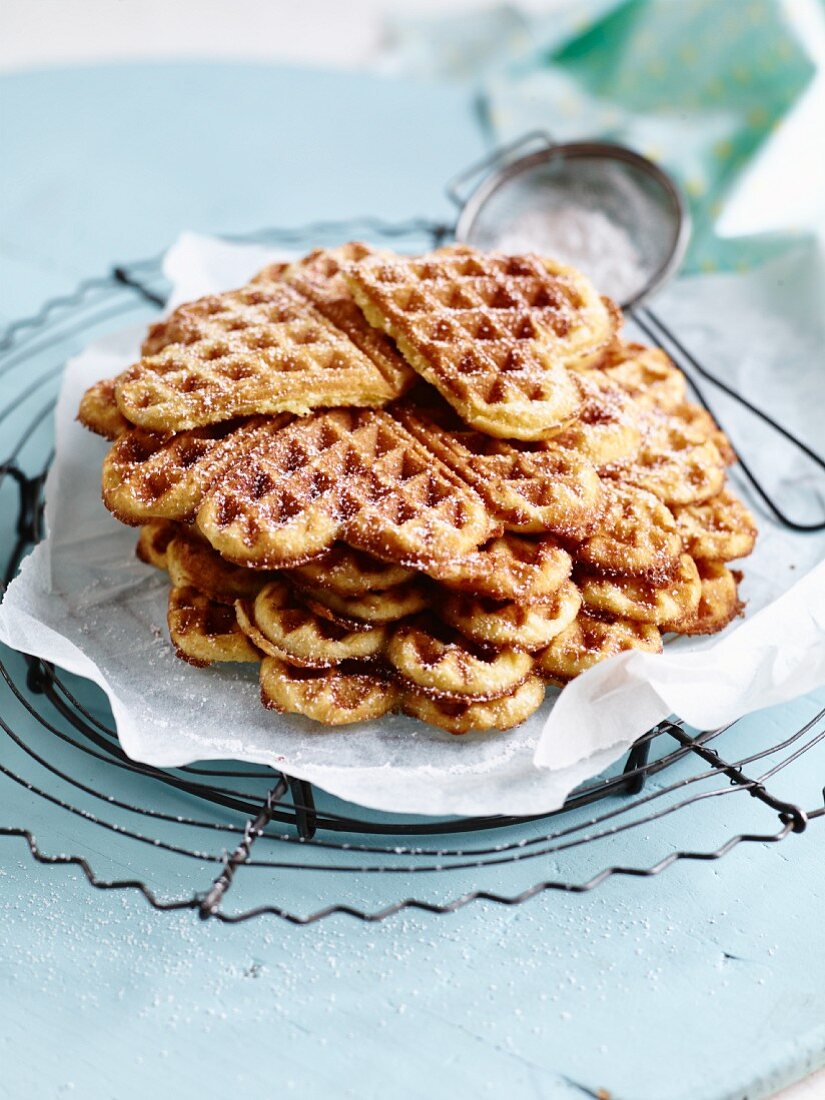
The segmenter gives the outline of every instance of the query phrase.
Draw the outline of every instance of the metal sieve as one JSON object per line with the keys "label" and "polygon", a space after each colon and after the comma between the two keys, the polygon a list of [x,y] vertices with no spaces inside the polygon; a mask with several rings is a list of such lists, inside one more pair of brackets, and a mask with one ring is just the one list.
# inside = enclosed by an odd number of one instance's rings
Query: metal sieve
{"label": "metal sieve", "polygon": [[[626,310],[652,294],[679,268],[690,237],[690,216],[676,183],[652,161],[625,147],[605,142],[554,143],[548,134],[536,131],[522,137],[462,172],[448,184],[447,194],[461,208],[455,230],[456,240],[482,249],[510,252],[535,250],[576,266]],[[466,197],[462,188],[481,177]]]}
{"label": "metal sieve", "polygon": [[[462,171],[447,184],[447,196],[460,208],[454,231],[455,241],[485,250],[516,253],[535,251],[570,264],[589,276],[597,287],[619,304],[648,338],[665,348],[682,367],[701,404],[714,413],[696,379],[699,375],[746,408],[823,471],[823,459],[763,410],[755,406],[701,364],[661,317],[643,302],[678,270],[687,248],[691,229],[689,212],[677,185],[663,169],[634,151],[615,144],[599,141],[558,144],[544,131],[529,132]],[[790,518],[758,479],[738,449],[738,467],[779,522],[796,531],[825,530],[825,520],[804,523]]]}

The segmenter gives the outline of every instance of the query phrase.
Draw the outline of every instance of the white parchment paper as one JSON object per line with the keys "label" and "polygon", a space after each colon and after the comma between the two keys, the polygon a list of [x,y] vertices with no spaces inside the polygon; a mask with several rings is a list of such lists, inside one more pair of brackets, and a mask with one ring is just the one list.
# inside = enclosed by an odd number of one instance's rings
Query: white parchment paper
{"label": "white parchment paper", "polygon": [[[56,458],[46,486],[48,538],[30,555],[0,608],[0,641],[97,682],[108,695],[124,750],[133,758],[162,767],[225,758],[267,764],[311,781],[339,796],[374,808],[424,814],[537,813],[557,807],[574,787],[615,760],[639,734],[674,711],[696,726],[710,727],[812,689],[825,680],[825,536],[791,534],[775,525],[757,508],[740,482],[735,487],[757,511],[762,536],[746,567],[747,615],[714,639],[674,641],[661,656],[629,652],[590,671],[560,693],[550,690],[543,708],[516,731],[455,737],[400,716],[351,727],[324,729],[305,719],[266,712],[259,703],[255,668],[227,665],[198,671],[175,658],[165,629],[168,578],[134,558],[136,531],[119,525],[100,501],[100,466],[107,444],[80,428],[74,417],[85,387],[127,366],[136,357],[142,333],[133,329],[100,341],[68,364],[56,416]],[[659,305],[687,343],[722,375],[816,441],[825,408],[825,367],[816,312],[810,312],[812,281],[820,277],[805,249],[750,275],[705,277],[679,282]],[[167,256],[166,269],[174,284],[172,304],[239,284],[277,255],[258,247],[235,246],[185,234]],[[780,488],[787,509],[813,517],[816,480],[809,470],[727,404],[724,416],[739,441],[757,451],[753,464]]]}

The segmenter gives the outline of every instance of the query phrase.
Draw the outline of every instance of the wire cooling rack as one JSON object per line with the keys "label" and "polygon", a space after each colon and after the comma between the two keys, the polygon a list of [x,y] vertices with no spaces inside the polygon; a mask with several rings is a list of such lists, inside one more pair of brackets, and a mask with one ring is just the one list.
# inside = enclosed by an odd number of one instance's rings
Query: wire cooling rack
{"label": "wire cooling rack", "polygon": [[[778,843],[825,815],[821,745],[825,739],[825,710],[802,716],[778,739],[746,722],[718,731],[691,731],[675,718],[652,729],[609,771],[574,792],[560,812],[532,818],[411,819],[359,809],[268,768],[236,764],[159,769],[131,761],[121,750],[105,699],[96,687],[37,659],[4,650],[0,660],[0,807],[3,789],[23,791],[28,822],[0,822],[0,837],[22,838],[37,863],[77,866],[95,889],[139,891],[154,910],[196,910],[202,917],[232,923],[269,913],[296,924],[310,924],[337,912],[373,923],[405,909],[450,913],[478,899],[515,906],[546,890],[587,892],[614,876],[653,877],[677,861],[716,861],[741,844]],[[52,456],[51,417],[65,357],[103,333],[130,321],[146,322],[165,301],[167,286],[157,258],[116,267],[109,274],[81,282],[71,294],[48,301],[37,314],[11,323],[0,338],[0,437],[7,455],[0,469],[1,534],[11,543],[2,582],[8,585],[27,549],[42,537],[43,484]],[[410,249],[446,239],[450,228],[417,219],[394,225],[367,218],[252,234],[244,240],[300,248],[354,238],[401,240]],[[735,830],[707,809],[722,799],[736,801]],[[634,866],[613,862],[619,839],[633,832]],[[72,854],[54,854],[55,837],[72,837]]]}

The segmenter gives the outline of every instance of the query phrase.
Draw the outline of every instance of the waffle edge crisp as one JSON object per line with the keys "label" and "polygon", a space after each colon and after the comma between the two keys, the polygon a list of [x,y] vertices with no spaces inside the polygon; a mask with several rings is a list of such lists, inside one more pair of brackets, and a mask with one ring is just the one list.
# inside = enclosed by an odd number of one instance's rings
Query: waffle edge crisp
{"label": "waffle edge crisp", "polygon": [[148,331],[139,363],[85,392],[77,419],[111,442],[101,477],[104,503],[120,521],[140,528],[136,552],[141,561],[170,575],[168,627],[176,655],[197,666],[240,661],[258,663],[262,705],[336,727],[401,712],[454,734],[511,729],[539,708],[548,682],[560,685],[628,648],[656,654],[668,634],[716,633],[741,614],[740,572],[726,563],[751,553],[757,526],[725,477],[736,456],[712,417],[687,399],[684,376],[662,351],[622,340],[620,312],[576,271],[538,256],[503,256],[452,246],[415,258],[352,243],[267,267],[244,287],[183,305]]}

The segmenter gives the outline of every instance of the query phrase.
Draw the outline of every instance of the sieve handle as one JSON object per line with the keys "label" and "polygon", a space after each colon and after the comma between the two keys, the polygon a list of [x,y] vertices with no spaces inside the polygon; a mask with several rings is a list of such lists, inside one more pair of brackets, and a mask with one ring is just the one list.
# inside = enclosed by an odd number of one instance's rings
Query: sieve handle
{"label": "sieve handle", "polygon": [[527,133],[509,143],[496,148],[479,161],[464,169],[449,180],[445,189],[448,198],[459,208],[463,208],[468,198],[461,190],[463,186],[483,172],[491,168],[503,165],[514,158],[514,154],[522,152],[531,145],[543,149],[551,149],[555,144],[548,131],[536,130]]}

